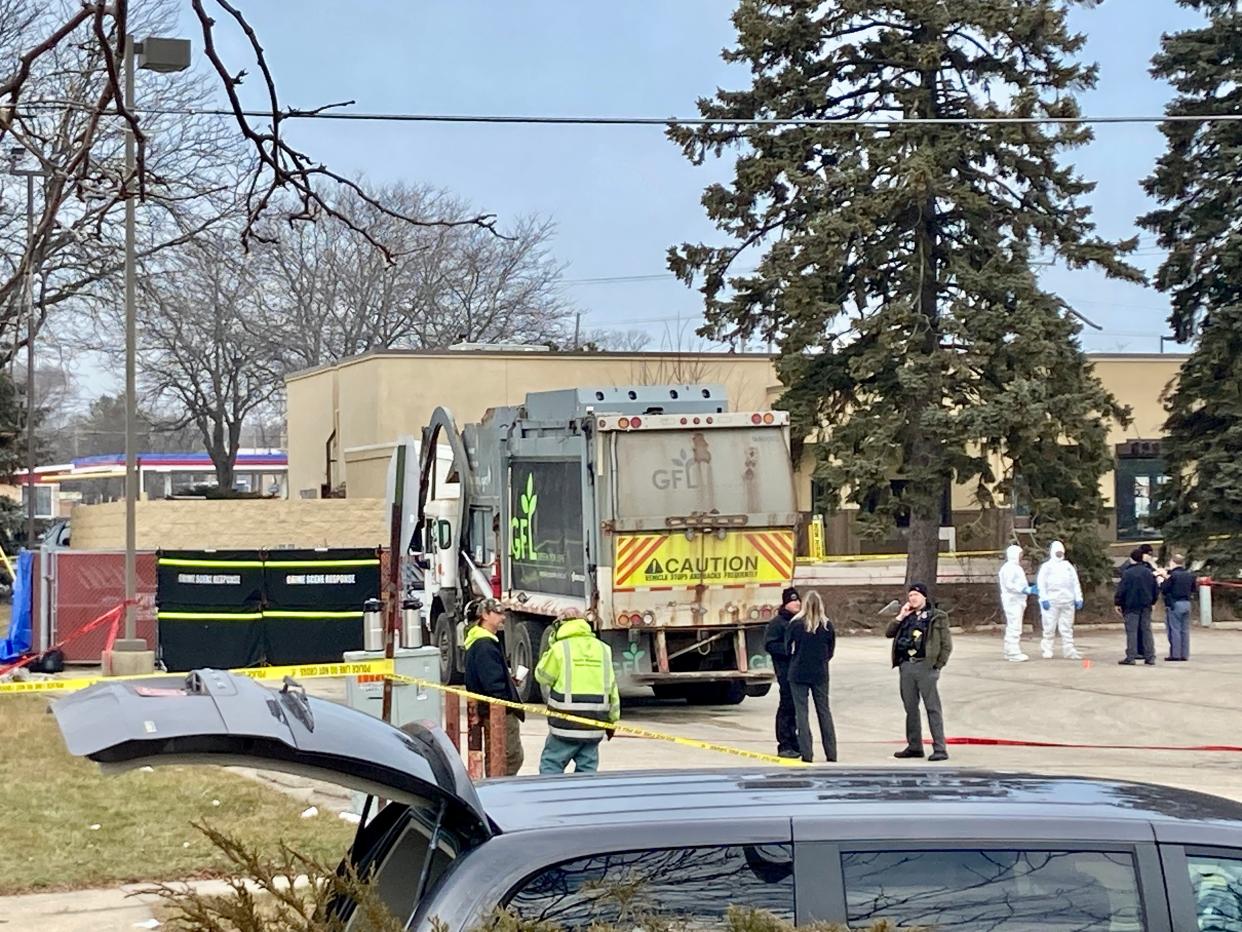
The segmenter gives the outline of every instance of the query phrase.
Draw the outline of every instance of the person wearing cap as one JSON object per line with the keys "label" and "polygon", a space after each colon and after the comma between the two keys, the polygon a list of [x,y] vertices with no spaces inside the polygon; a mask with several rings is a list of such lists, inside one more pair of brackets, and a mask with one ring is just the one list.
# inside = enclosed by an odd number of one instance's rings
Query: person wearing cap
{"label": "person wearing cap", "polygon": [[[508,668],[498,634],[504,625],[506,610],[498,600],[489,598],[469,604],[467,614],[475,623],[468,629],[465,640],[465,687],[469,692],[514,703],[521,702],[516,684]],[[526,716],[521,709],[508,708],[505,720],[505,738],[506,776],[518,774],[524,760],[524,753],[521,742],[520,724]],[[491,706],[481,702],[479,713],[486,721]]]}
{"label": "person wearing cap", "polygon": [[1123,618],[1126,635],[1126,653],[1119,665],[1136,665],[1137,659],[1141,654],[1146,665],[1156,665],[1156,657],[1151,624],[1152,608],[1159,599],[1160,588],[1151,565],[1139,548],[1131,552],[1131,562],[1123,573],[1115,592],[1114,601],[1116,613]]}
{"label": "person wearing cap", "polygon": [[796,588],[790,587],[782,592],[782,604],[767,626],[765,633],[765,648],[771,658],[778,685],[779,700],[775,718],[775,733],[778,757],[786,758],[799,758],[800,754],[796,712],[789,676],[790,667],[789,632],[790,623],[802,608],[800,594]]}
{"label": "person wearing cap", "polygon": [[[536,680],[546,687],[549,731],[540,760],[540,774],[563,773],[572,761],[575,773],[597,771],[599,762],[599,745],[603,739],[612,737],[613,727],[620,717],[620,700],[610,647],[595,637],[589,622],[580,615],[563,620],[555,629],[547,649],[540,659],[535,672]],[[556,711],[574,715],[574,720],[555,716]]]}
{"label": "person wearing cap", "polygon": [[900,692],[906,715],[906,748],[893,754],[898,759],[923,758],[925,754],[923,745],[920,700],[926,712],[933,743],[933,752],[928,759],[933,762],[947,760],[942,709],[938,688],[939,673],[947,663],[952,650],[952,640],[947,613],[936,608],[930,599],[926,585],[916,582],[909,586],[906,601],[895,618],[887,627],[886,636],[893,641],[891,657],[893,667],[899,669]]}

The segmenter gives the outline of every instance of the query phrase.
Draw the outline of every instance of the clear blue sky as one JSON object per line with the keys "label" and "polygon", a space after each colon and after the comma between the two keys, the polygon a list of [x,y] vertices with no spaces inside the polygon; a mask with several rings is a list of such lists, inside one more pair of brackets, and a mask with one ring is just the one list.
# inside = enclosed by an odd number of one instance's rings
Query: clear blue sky
{"label": "clear blue sky", "polygon": [[[267,48],[285,104],[306,107],[353,98],[359,110],[495,114],[694,115],[694,100],[719,86],[742,87],[746,73],[724,66],[718,52],[732,41],[729,0],[674,0],[608,4],[563,0],[517,3],[435,0],[341,3],[337,0],[301,0],[296,4],[246,1],[241,4]],[[559,228],[554,250],[567,263],[568,294],[584,314],[584,327],[645,328],[658,346],[700,314],[699,295],[671,279],[592,284],[575,280],[662,274],[667,246],[683,240],[715,237],[697,201],[706,182],[729,177],[727,164],[694,169],[656,127],[560,127],[318,123],[298,126],[297,143],[338,170],[363,173],[378,181],[400,180],[442,186],[503,218],[531,212],[550,216]],[[1159,114],[1170,91],[1146,73],[1161,34],[1196,21],[1171,0],[1108,0],[1095,10],[1076,10],[1072,23],[1090,36],[1085,58],[1100,63],[1100,86],[1082,100],[1088,114]],[[1138,185],[1163,147],[1155,126],[1100,126],[1095,143],[1072,156],[1082,174],[1100,183],[1093,200],[1102,234],[1128,237],[1146,204]],[[1088,350],[1153,352],[1165,331],[1166,301],[1153,290],[1108,281],[1097,274],[1051,270],[1046,281],[1107,332],[1083,336]],[[220,43],[228,58],[241,62],[240,35]],[[1139,263],[1152,270],[1159,259],[1146,236]]]}

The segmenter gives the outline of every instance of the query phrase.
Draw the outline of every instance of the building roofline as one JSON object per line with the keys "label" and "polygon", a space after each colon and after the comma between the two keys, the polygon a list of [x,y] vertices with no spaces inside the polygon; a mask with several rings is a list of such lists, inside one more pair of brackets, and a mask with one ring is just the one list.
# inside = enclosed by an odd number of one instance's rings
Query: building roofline
{"label": "building roofline", "polygon": [[[627,359],[639,362],[675,359],[721,361],[731,360],[752,361],[779,359],[780,353],[746,353],[715,351],[681,352],[669,351],[533,351],[498,348],[494,350],[484,349],[455,350],[393,349],[373,350],[363,354],[288,373],[283,377],[286,383],[298,381],[323,372],[362,364],[378,358],[480,358],[553,360],[558,359]],[[1087,352],[1085,357],[1091,361],[1129,360],[1140,361],[1183,360],[1189,357],[1190,353],[1153,353]]]}

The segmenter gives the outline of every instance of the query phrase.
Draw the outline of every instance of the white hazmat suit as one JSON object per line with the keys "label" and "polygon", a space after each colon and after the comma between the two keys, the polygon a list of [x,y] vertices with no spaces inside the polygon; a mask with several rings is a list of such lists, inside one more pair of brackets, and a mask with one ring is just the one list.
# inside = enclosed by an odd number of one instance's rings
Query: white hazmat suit
{"label": "white hazmat suit", "polygon": [[1027,577],[1021,565],[1022,548],[1016,545],[1010,545],[1006,551],[1006,560],[998,575],[1001,603],[1006,619],[1006,625],[1003,644],[1004,658],[1016,662],[1025,661],[1029,658],[1022,652],[1020,642],[1029,588]]}
{"label": "white hazmat suit", "polygon": [[1042,623],[1041,654],[1046,659],[1052,658],[1055,638],[1058,632],[1061,638],[1063,656],[1070,659],[1081,659],[1081,655],[1075,648],[1073,638],[1073,628],[1076,610],[1082,606],[1083,595],[1076,569],[1065,557],[1065,548],[1061,541],[1053,541],[1049,550],[1049,559],[1041,565],[1037,575],[1037,589],[1040,602]]}

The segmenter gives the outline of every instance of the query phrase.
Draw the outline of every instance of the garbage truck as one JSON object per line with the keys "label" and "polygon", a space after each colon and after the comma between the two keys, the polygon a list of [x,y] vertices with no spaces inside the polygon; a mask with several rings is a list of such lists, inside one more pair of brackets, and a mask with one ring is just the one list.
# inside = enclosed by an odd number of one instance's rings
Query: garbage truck
{"label": "garbage truck", "polygon": [[[437,408],[422,436],[414,542],[423,570],[429,635],[440,650],[443,681],[461,682],[466,608],[473,598],[497,597],[510,609],[503,640],[513,670],[533,671],[558,618],[570,613],[585,616],[612,650],[619,685],[627,692],[652,689],[657,697],[683,698],[694,704],[734,704],[769,691],[774,677],[763,643],[764,631],[794,573],[797,516],[787,412],[731,410],[721,384],[579,388],[529,393],[523,404],[489,409],[478,423],[458,425],[448,408]],[[519,682],[524,701],[539,701],[539,688],[530,672]]]}

